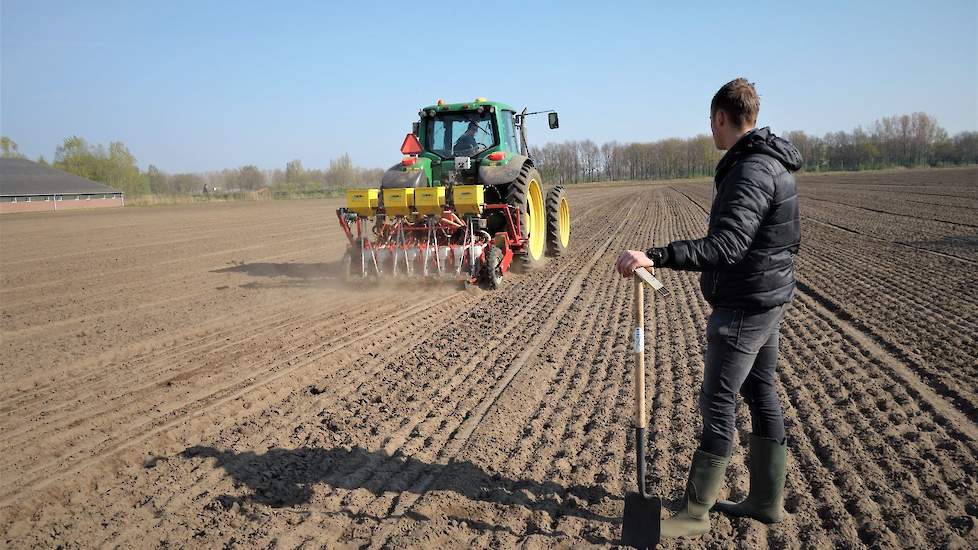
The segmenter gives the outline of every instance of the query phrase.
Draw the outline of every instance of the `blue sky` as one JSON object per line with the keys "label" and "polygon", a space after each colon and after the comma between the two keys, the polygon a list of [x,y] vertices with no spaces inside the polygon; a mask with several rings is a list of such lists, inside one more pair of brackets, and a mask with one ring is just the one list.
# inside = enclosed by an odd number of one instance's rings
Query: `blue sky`
{"label": "blue sky", "polygon": [[883,116],[921,111],[934,115],[950,133],[978,129],[978,4],[975,0],[919,2],[662,2],[468,2],[427,4],[419,2],[184,2],[0,0],[0,132],[15,140],[24,154],[49,158],[64,137],[75,134],[94,142],[124,141],[144,169],[149,163],[169,172],[212,170],[248,164],[274,169],[297,157],[308,167],[322,167],[345,151],[361,166],[382,167],[397,161],[401,142],[419,108],[440,98],[462,102],[480,96],[534,109],[557,108],[562,128],[551,132],[542,118],[530,126],[530,144],[577,139],[639,141],[708,133],[708,102],[719,86],[740,74],[755,82],[763,100],[759,122],[781,132],[798,128],[818,134],[865,125]]}

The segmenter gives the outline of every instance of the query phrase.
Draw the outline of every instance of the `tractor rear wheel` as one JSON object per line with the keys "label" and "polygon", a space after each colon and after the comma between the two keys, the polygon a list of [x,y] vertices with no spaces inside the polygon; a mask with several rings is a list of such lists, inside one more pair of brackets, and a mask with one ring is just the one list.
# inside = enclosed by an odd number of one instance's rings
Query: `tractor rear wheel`
{"label": "tractor rear wheel", "polygon": [[525,165],[516,180],[509,184],[507,192],[507,204],[515,208],[519,214],[522,233],[525,240],[521,256],[521,263],[524,268],[535,268],[542,265],[546,246],[546,217],[540,176],[538,171],[529,165]]}
{"label": "tractor rear wheel", "polygon": [[569,244],[570,228],[570,211],[564,187],[558,186],[551,189],[547,195],[546,207],[547,229],[547,251],[549,256],[561,256],[566,252]]}

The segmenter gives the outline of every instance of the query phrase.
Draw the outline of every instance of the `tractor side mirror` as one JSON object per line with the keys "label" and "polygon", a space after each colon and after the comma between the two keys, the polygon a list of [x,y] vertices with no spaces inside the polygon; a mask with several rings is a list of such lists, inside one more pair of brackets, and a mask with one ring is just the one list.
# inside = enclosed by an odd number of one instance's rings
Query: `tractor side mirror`
{"label": "tractor side mirror", "polygon": [[415,136],[419,136],[420,126],[420,122],[413,122],[412,125],[412,132]]}
{"label": "tractor side mirror", "polygon": [[559,122],[558,115],[556,112],[548,113],[548,121],[550,129],[555,129],[559,128]]}

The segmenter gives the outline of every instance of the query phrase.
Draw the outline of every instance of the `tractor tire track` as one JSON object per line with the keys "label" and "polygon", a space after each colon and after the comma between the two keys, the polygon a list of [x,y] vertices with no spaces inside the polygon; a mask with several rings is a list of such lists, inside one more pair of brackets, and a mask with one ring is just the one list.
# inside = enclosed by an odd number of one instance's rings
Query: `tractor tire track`
{"label": "tractor tire track", "polygon": [[[366,471],[360,466],[364,466],[361,464],[355,464],[356,469],[354,472],[342,471],[337,474],[344,478],[348,478],[357,471],[361,472]],[[346,386],[351,389],[356,389],[361,392],[365,391],[365,388],[359,387],[355,382]],[[409,421],[404,424],[409,427],[412,425]],[[426,444],[430,445],[434,443],[430,441],[426,441]],[[175,504],[173,503],[168,503],[168,506]],[[545,292],[540,295],[547,295]],[[356,480],[356,477],[352,478]]]}

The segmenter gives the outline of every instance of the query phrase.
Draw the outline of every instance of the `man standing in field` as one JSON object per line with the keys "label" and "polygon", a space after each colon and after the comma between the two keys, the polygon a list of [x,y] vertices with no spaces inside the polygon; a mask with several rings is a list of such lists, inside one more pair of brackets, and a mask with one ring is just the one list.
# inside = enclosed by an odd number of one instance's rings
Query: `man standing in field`
{"label": "man standing in field", "polygon": [[[694,454],[681,509],[660,524],[663,537],[697,536],[710,531],[709,512],[711,508],[731,516],[750,517],[766,523],[780,522],[783,517],[783,493],[786,474],[786,442],[782,412],[775,384],[780,322],[795,289],[794,258],[800,243],[800,221],[794,173],[803,161],[794,146],[773,134],[769,128],[755,129],[760,102],[753,85],[741,77],[724,85],[713,97],[710,113],[712,132],[716,148],[727,151],[716,167],[715,196],[711,208],[707,235],[703,239],[680,241],[643,251],[627,250],[619,257],[616,267],[623,277],[631,276],[637,267],[658,267],[702,272],[700,282],[703,295],[713,308],[707,323],[704,381],[698,400],[704,426],[698,450]],[[749,406],[752,422],[749,451],[750,491],[745,501],[738,503],[717,500],[732,449],[735,421],[736,396],[739,391]]]}

